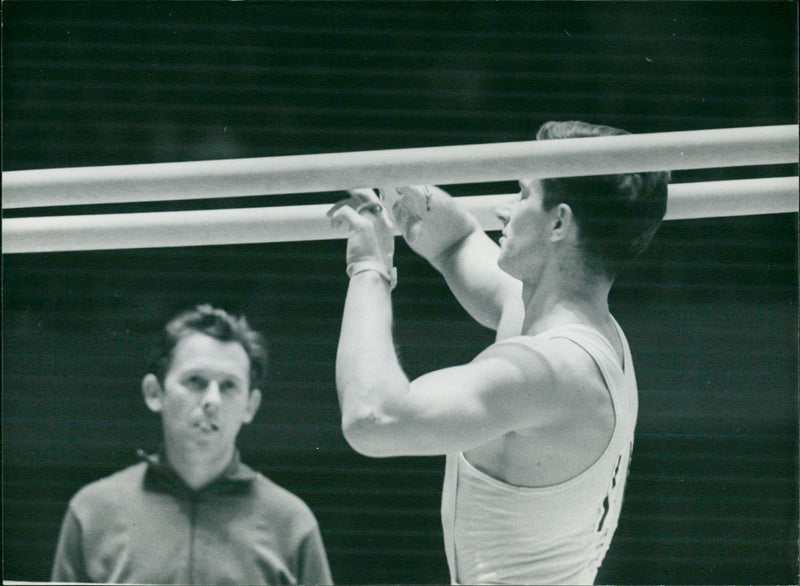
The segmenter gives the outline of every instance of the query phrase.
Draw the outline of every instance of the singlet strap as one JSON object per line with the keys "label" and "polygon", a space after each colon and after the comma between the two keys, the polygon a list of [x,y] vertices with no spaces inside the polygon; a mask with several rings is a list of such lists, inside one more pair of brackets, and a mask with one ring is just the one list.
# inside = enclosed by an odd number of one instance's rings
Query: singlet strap
{"label": "singlet strap", "polygon": [[569,324],[549,329],[532,336],[514,336],[497,342],[496,346],[507,344],[520,344],[538,351],[544,341],[561,338],[569,340],[583,349],[592,358],[600,372],[606,386],[612,394],[612,399],[616,410],[618,406],[634,407],[634,398],[617,396],[613,389],[621,390],[635,384],[635,377],[630,349],[626,339],[618,323],[613,320],[623,350],[622,363],[616,351],[610,341],[596,329],[586,325],[577,323]]}
{"label": "singlet strap", "polygon": [[458,485],[458,459],[460,454],[455,453],[446,455],[445,472],[441,505],[441,518],[442,522],[445,552],[451,579],[451,584],[457,584],[457,568],[455,546],[455,526],[456,504]]}

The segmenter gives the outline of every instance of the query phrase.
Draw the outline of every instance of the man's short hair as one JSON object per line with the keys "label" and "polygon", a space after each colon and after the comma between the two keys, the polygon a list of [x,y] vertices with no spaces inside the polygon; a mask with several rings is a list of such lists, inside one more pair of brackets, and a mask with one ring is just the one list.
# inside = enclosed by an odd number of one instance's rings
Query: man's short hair
{"label": "man's short hair", "polygon": [[173,317],[161,331],[156,343],[150,365],[150,370],[162,384],[171,365],[173,350],[181,339],[192,333],[201,333],[224,342],[237,342],[243,347],[249,359],[250,365],[250,390],[260,388],[266,376],[268,359],[266,343],[262,335],[251,328],[245,316],[235,317],[223,310],[207,304],[200,304]]}
{"label": "man's short hair", "polygon": [[[572,210],[579,228],[580,243],[591,268],[615,277],[627,262],[635,258],[647,248],[660,225],[666,212],[669,171],[659,172],[631,173],[542,179],[543,205],[547,211],[560,203],[566,203]],[[622,129],[576,121],[551,121],[542,125],[537,133],[537,140],[608,136],[631,134]]]}

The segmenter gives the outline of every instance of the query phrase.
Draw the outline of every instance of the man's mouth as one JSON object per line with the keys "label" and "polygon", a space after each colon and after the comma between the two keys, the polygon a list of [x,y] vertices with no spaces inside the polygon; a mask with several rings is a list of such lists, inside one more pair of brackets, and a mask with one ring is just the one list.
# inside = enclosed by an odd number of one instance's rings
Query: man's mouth
{"label": "man's mouth", "polygon": [[211,421],[205,420],[201,420],[194,425],[202,432],[214,432],[219,430],[219,426]]}

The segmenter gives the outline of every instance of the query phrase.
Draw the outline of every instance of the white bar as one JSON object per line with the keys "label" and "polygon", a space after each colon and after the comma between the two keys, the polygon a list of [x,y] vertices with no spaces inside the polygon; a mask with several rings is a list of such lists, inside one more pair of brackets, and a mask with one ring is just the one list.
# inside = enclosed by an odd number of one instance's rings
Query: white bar
{"label": "white bar", "polygon": [[[798,212],[800,192],[800,177],[786,177],[673,184],[669,185],[667,210],[664,219],[668,221],[717,217],[790,213]],[[517,193],[508,195],[475,196],[460,198],[485,230],[500,230],[501,224],[493,212],[504,198],[518,197]]]}
{"label": "white bar", "polygon": [[[169,247],[322,240],[346,237],[346,229],[334,229],[326,215],[329,204],[299,206],[170,212],[34,217],[3,220],[3,253],[19,253]],[[666,219],[670,220],[724,216],[749,215],[798,212],[798,177],[782,177],[742,180],[679,184],[670,185]],[[458,199],[476,216],[485,230],[497,230],[501,226],[493,211],[505,200],[516,195],[465,196]]]}
{"label": "white bar", "polygon": [[798,212],[800,192],[800,178],[794,177],[764,178],[696,183],[676,184],[670,186],[665,220],[676,220],[718,217]]}
{"label": "white bar", "polygon": [[639,171],[672,170],[791,163],[798,161],[798,125],[784,125],[643,134],[559,140],[534,141],[239,159],[150,164],[14,171],[3,173],[3,207],[10,208],[192,199],[331,191],[387,185],[478,183],[526,178],[559,177]]}

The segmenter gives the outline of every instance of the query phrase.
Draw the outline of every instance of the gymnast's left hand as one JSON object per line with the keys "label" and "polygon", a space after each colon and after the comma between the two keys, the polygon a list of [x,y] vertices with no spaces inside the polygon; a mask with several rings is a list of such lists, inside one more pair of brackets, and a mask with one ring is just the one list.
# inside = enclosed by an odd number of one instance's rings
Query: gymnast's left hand
{"label": "gymnast's left hand", "polygon": [[353,266],[357,263],[376,262],[385,267],[389,274],[393,269],[394,239],[394,226],[382,202],[372,189],[355,189],[349,191],[351,197],[338,202],[326,213],[336,227],[344,224],[349,226],[349,232],[346,257],[348,266]]}

